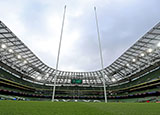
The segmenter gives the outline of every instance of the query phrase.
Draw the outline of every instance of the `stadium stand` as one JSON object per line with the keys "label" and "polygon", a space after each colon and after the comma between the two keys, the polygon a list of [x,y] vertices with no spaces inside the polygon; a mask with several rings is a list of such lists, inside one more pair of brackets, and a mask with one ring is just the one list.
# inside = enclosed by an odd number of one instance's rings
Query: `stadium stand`
{"label": "stadium stand", "polygon": [[32,51],[19,40],[3,22],[0,21],[0,85],[0,99],[23,100],[50,100],[52,96],[53,85],[54,79],[55,74],[57,74],[57,82],[55,97],[57,100],[55,101],[73,101],[96,102],[100,102],[104,100],[103,81],[103,76],[105,77],[106,91],[109,102],[159,102],[160,100],[160,41],[160,25],[159,23],[155,26],[141,38],[130,48],[121,56],[114,62],[109,66],[102,70],[95,71],[91,72],[71,72],[59,71],[55,73],[55,69],[49,67],[42,62],[38,57],[34,55]]}
{"label": "stadium stand", "polygon": [[[158,96],[160,92],[160,88],[159,85],[160,81],[159,74],[158,75],[159,69],[155,71],[148,74],[142,78],[137,79],[136,81],[125,84],[125,86],[123,83],[123,87],[119,86],[119,89],[118,89],[114,87],[109,87],[107,91],[108,93],[108,99],[112,102],[120,101],[120,99],[131,102],[134,100],[135,101],[139,100],[139,102],[143,100],[137,99],[137,97],[142,98],[140,97],[154,96]],[[0,90],[1,94],[16,96],[21,96],[26,98],[24,99],[33,100],[48,100],[51,98],[52,92],[52,87],[43,85],[35,84],[25,81],[10,74],[1,69],[0,72]],[[77,86],[69,87],[59,86],[61,87],[57,87],[56,94],[56,98],[59,99],[89,99],[93,101],[93,100],[97,99],[102,101],[104,97],[103,96],[103,88],[91,87],[81,87]],[[134,98],[129,100],[128,99],[128,98]],[[141,81],[142,82],[137,82],[137,81]],[[146,81],[146,77],[148,78]]]}

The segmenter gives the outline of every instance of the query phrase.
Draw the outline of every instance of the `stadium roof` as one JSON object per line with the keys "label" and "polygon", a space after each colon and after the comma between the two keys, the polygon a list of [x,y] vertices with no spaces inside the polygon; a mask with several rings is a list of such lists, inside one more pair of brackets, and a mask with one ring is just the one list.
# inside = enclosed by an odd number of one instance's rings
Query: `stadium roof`
{"label": "stadium roof", "polygon": [[[130,80],[136,77],[135,75],[144,70],[148,68],[152,67],[152,69],[159,67],[160,57],[160,23],[156,25],[142,37],[133,45],[116,60],[110,65],[101,70],[94,71],[90,72],[80,72],[62,71],[58,70],[56,74],[57,74],[57,84],[68,85],[72,85],[71,83],[71,79],[80,79],[84,80],[82,85],[97,86],[101,86],[103,78],[102,79],[102,74],[104,74],[105,78],[105,83],[108,85],[119,83],[123,81]],[[52,84],[54,80],[55,73],[55,69],[48,66],[41,61],[23,42],[7,27],[4,23],[0,21],[0,63],[1,67],[6,68],[4,67],[9,67],[15,70],[22,75],[21,77],[25,80],[35,81],[47,84]]]}

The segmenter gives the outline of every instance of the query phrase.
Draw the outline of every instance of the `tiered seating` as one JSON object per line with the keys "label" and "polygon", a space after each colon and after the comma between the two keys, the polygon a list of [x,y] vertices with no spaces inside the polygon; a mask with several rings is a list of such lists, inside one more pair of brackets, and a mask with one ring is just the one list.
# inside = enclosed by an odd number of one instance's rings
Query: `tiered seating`
{"label": "tiered seating", "polygon": [[[155,71],[154,71],[136,80],[132,81],[129,83],[117,86],[107,88],[107,92],[108,99],[115,100],[130,98],[128,101],[130,100],[135,101],[135,99],[133,98],[148,96],[159,95],[160,92],[160,88],[158,87],[160,83],[159,72],[160,74],[160,69]],[[50,99],[52,94],[52,87],[43,85],[36,84],[26,81],[25,81],[21,78],[16,77],[10,73],[9,73],[4,70],[0,69],[0,93],[12,95],[15,95],[27,97],[35,99],[35,98],[39,99],[43,98],[47,98]],[[104,95],[103,88],[104,87],[96,87],[68,86],[57,86],[56,89],[56,98],[59,99],[93,99],[103,100],[104,98],[103,93]]]}
{"label": "tiered seating", "polygon": [[157,79],[159,79],[160,77],[160,69],[159,69],[157,70],[156,70],[145,75],[135,80],[132,80],[128,83],[116,86],[109,87],[110,90],[120,89],[129,87],[139,84],[150,81]]}

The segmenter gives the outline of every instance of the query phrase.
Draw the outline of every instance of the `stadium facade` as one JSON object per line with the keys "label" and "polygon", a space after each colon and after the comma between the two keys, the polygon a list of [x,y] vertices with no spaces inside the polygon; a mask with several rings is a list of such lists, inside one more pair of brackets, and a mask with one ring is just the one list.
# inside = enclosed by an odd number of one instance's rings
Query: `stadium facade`
{"label": "stadium facade", "polygon": [[[130,91],[135,91],[146,88],[155,88],[159,87],[160,75],[160,23],[157,24],[128,49],[118,58],[110,65],[100,70],[88,72],[79,72],[63,71],[57,70],[57,72],[52,68],[43,63],[20,39],[0,20],[0,79],[0,86],[2,86],[0,92],[6,94],[3,87],[7,87],[11,93],[7,92],[7,94],[12,95],[33,96],[51,98],[51,92],[54,80],[56,74],[57,78],[56,82],[57,86],[56,94],[56,98],[66,99],[71,98],[80,99],[103,99],[103,74],[105,77],[105,82],[107,90],[107,94],[109,94],[109,98],[117,98],[116,95],[119,94],[124,94],[119,98],[124,98]],[[160,92],[156,92],[155,96],[159,95]],[[138,83],[142,79],[141,83],[144,82],[143,84]],[[139,86],[135,85],[139,84]],[[23,90],[22,92],[19,90]],[[151,75],[154,74],[154,76]]]}

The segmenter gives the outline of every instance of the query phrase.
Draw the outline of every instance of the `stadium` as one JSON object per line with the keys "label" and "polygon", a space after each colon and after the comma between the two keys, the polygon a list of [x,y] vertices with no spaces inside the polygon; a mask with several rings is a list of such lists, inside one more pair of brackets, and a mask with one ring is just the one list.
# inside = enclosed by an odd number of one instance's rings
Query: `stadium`
{"label": "stadium", "polygon": [[33,53],[31,49],[26,46],[16,34],[12,32],[6,24],[0,21],[0,89],[0,108],[2,108],[0,111],[1,115],[11,114],[16,115],[21,114],[27,114],[40,115],[51,114],[62,115],[64,114],[69,115],[73,114],[74,115],[94,115],[101,114],[99,115],[112,114],[158,114],[160,112],[159,108],[160,98],[160,23],[158,23],[154,26],[137,41],[110,65],[99,70],[86,72],[81,72],[63,71],[50,67],[43,62]]}

